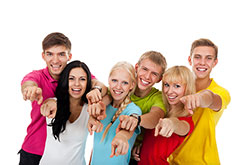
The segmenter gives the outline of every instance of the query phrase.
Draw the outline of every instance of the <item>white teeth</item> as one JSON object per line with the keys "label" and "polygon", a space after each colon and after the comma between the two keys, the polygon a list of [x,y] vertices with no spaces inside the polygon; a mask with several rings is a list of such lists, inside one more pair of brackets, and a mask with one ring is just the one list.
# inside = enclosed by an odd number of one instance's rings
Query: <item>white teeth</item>
{"label": "white teeth", "polygon": [[72,89],[72,91],[80,91],[82,89]]}
{"label": "white teeth", "polygon": [[117,94],[121,94],[122,92],[117,91],[113,91]]}
{"label": "white teeth", "polygon": [[59,68],[61,66],[59,65],[52,65],[53,68]]}
{"label": "white teeth", "polygon": [[169,99],[175,99],[176,97],[177,96],[171,97],[173,96],[168,96]]}
{"label": "white teeth", "polygon": [[206,71],[208,69],[201,68],[197,68],[198,71]]}
{"label": "white teeth", "polygon": [[143,80],[141,80],[143,84],[148,85],[150,83]]}

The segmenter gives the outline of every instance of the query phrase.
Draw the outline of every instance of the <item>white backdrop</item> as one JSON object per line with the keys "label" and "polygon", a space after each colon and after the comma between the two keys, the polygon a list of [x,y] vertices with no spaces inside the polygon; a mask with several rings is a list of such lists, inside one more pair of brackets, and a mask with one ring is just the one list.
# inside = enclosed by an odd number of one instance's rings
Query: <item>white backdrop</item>
{"label": "white backdrop", "polygon": [[[246,120],[248,112],[244,105],[247,92],[247,81],[246,77],[248,27],[247,20],[248,11],[245,1],[238,0],[222,1],[211,0],[207,1],[196,0],[178,1],[165,1],[127,0],[123,1],[113,0],[75,1],[55,0],[51,1],[47,0],[34,1],[30,0],[11,0],[0,3],[0,19],[1,23],[0,34],[1,61],[0,69],[1,75],[0,88],[1,94],[0,147],[1,153],[0,164],[17,164],[19,160],[17,153],[20,148],[26,133],[27,126],[30,122],[30,102],[23,101],[20,89],[20,83],[24,75],[33,70],[45,67],[45,63],[41,57],[41,42],[48,33],[59,31],[71,38],[73,59],[83,60],[90,68],[92,73],[100,80],[106,84],[109,70],[118,61],[125,60],[135,64],[142,53],[149,50],[155,50],[160,52],[166,57],[169,67],[176,65],[185,65],[189,67],[187,60],[191,44],[194,40],[202,37],[209,38],[219,46],[219,63],[214,69],[212,75],[219,84],[229,90],[232,98],[231,102],[218,123],[216,132],[219,153],[222,164],[243,164],[247,163],[247,126]],[[157,84],[158,89],[162,84]],[[90,152],[89,146],[86,152]]]}

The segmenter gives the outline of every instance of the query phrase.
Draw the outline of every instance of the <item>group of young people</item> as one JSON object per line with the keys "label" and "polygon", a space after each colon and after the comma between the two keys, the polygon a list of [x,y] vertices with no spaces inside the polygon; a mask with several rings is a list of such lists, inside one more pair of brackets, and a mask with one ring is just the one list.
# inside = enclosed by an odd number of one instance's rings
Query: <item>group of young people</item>
{"label": "group of young people", "polygon": [[[217,84],[210,76],[212,70],[218,62],[218,47],[208,39],[199,39],[193,42],[188,60],[192,68],[192,72],[186,66],[174,66],[167,69],[167,63],[165,58],[161,53],[154,51],[145,52],[134,66],[124,61],[119,62],[113,66],[109,74],[107,87],[93,76],[86,64],[78,60],[67,63],[72,57],[70,40],[64,34],[56,32],[46,36],[42,43],[43,48],[42,57],[48,67],[34,71],[26,75],[22,80],[21,87],[24,100],[32,101],[31,122],[27,129],[27,133],[20,151],[20,165],[39,164],[76,164],[86,164],[84,156],[87,136],[94,132],[94,142],[89,164],[194,164],[220,164],[215,137],[215,127],[224,110],[230,102],[230,96],[227,90]],[[162,80],[162,92],[152,86]]]}

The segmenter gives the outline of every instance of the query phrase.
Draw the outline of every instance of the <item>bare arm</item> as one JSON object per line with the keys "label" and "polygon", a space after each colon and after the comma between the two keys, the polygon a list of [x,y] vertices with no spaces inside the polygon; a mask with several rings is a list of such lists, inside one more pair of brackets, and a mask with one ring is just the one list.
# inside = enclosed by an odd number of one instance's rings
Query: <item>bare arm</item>
{"label": "bare arm", "polygon": [[187,135],[190,129],[190,125],[185,121],[177,119],[179,118],[172,117],[170,118],[168,118],[160,119],[158,124],[157,125],[155,129],[155,136],[159,135],[167,137],[169,137],[174,133],[179,134],[177,135],[183,136]]}
{"label": "bare arm", "polygon": [[164,118],[165,114],[165,113],[161,108],[157,107],[152,107],[150,111],[150,112],[147,113],[143,115],[141,115],[141,119],[140,126],[141,126],[147,129],[151,129],[155,128],[155,127],[158,123],[160,118]]}
{"label": "bare arm", "polygon": [[130,131],[122,130],[118,132],[112,141],[111,146],[111,153],[110,157],[121,155],[123,155],[127,154],[129,146],[128,140],[133,136],[134,131]]}
{"label": "bare arm", "polygon": [[[151,108],[150,112],[149,112],[145,114],[140,116],[140,123],[139,125],[147,129],[154,129],[157,124],[160,118],[164,118],[165,114],[163,110],[160,108],[155,106]],[[117,132],[121,130],[122,129],[128,130],[130,131],[134,131],[137,126],[138,122],[138,119],[134,117],[125,115],[121,115],[119,119],[120,119],[120,123],[116,130]]]}
{"label": "bare arm", "polygon": [[35,99],[38,103],[39,104],[41,104],[43,100],[42,91],[42,89],[38,87],[37,83],[33,81],[27,81],[22,84],[21,89],[24,101],[25,100],[30,100],[32,103]]}
{"label": "bare arm", "polygon": [[221,97],[218,95],[213,93],[212,91],[208,90],[204,90],[198,93],[186,96],[185,96],[180,99],[183,104],[185,105],[185,109],[191,111],[196,108],[199,107],[205,108],[209,108],[215,111],[219,111],[221,109],[222,103]]}

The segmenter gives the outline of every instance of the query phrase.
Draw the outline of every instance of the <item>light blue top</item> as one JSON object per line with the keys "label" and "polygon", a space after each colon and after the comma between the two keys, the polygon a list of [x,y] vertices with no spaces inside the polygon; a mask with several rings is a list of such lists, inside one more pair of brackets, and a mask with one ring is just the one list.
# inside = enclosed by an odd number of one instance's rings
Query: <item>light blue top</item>
{"label": "light blue top", "polygon": [[[132,137],[128,140],[129,144],[128,154],[124,155],[115,156],[111,158],[110,159],[111,151],[111,143],[116,134],[116,129],[120,122],[118,117],[114,123],[113,123],[108,132],[103,142],[101,142],[101,139],[104,131],[107,125],[111,122],[112,118],[115,114],[115,113],[118,109],[113,107],[109,104],[106,109],[106,111],[107,117],[103,120],[101,121],[103,125],[103,131],[99,133],[94,133],[94,139],[92,159],[91,164],[94,165],[110,164],[113,165],[125,165],[129,164],[131,154],[131,150],[137,136],[140,132],[140,128],[136,128],[136,129]],[[127,105],[126,109],[124,109],[120,115],[130,115],[134,113],[140,115],[142,114],[140,108],[132,102],[131,103]]]}

